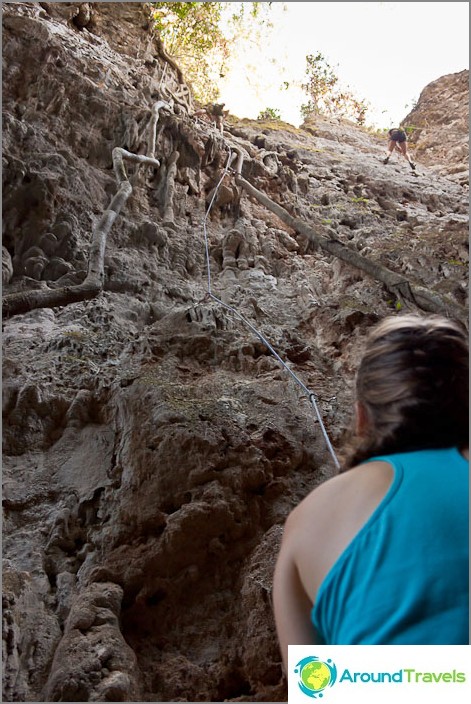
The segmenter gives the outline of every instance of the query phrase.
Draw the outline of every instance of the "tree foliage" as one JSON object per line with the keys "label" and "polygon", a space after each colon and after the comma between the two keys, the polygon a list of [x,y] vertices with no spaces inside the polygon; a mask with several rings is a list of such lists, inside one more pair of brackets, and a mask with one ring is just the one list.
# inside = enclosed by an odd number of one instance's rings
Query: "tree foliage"
{"label": "tree foliage", "polygon": [[264,7],[272,3],[246,2],[159,2],[151,4],[153,21],[168,54],[173,57],[181,68],[186,79],[192,87],[196,99],[204,103],[216,101],[219,96],[218,79],[224,76],[228,60],[237,35],[241,32],[250,32],[253,20],[263,14]]}
{"label": "tree foliage", "polygon": [[303,118],[316,114],[349,118],[361,125],[365,123],[366,115],[370,105],[366,100],[357,98],[349,88],[342,87],[338,76],[335,70],[321,53],[306,56],[306,81],[301,86],[308,96],[308,102],[300,107]]}
{"label": "tree foliage", "polygon": [[279,109],[267,107],[259,113],[257,120],[281,120],[281,115]]}

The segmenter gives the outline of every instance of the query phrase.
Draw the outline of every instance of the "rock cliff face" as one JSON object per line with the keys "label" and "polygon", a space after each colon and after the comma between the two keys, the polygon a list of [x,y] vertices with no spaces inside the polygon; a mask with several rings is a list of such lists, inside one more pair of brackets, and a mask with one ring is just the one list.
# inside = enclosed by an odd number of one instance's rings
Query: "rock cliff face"
{"label": "rock cliff face", "polygon": [[[38,307],[4,318],[4,699],[10,701],[286,701],[286,692],[271,610],[272,575],[284,519],[298,501],[337,470],[305,388],[313,392],[328,436],[338,452],[351,415],[353,376],[362,340],[371,325],[384,315],[417,308],[404,279],[434,295],[414,299],[422,307],[434,304],[462,317],[467,301],[467,194],[462,180],[440,174],[417,150],[418,178],[398,158],[383,167],[384,140],[348,123],[318,118],[298,130],[287,124],[227,119],[223,133],[194,114],[196,107],[177,67],[165,57],[151,28],[146,7],[139,3],[3,3],[3,283],[8,302],[23,295],[70,291],[86,278],[90,246],[102,221],[111,225],[104,252],[104,286],[98,296],[51,307]],[[141,156],[154,152],[161,165],[124,163],[132,192],[115,223],[110,202],[117,190],[111,152],[116,146]],[[386,283],[327,252],[326,245],[348,250],[396,275]],[[217,189],[231,150],[244,155],[240,179],[228,171]],[[243,186],[245,180],[284,210],[274,212]],[[299,233],[298,221],[305,222],[322,242]],[[304,389],[262,342],[263,334]]]}
{"label": "rock cliff face", "polygon": [[418,159],[438,174],[447,175],[449,179],[462,184],[469,184],[469,71],[465,70],[458,73],[444,76],[433,82],[424,88],[415,107],[403,121],[404,126],[409,128],[411,144],[415,145],[415,151]]}

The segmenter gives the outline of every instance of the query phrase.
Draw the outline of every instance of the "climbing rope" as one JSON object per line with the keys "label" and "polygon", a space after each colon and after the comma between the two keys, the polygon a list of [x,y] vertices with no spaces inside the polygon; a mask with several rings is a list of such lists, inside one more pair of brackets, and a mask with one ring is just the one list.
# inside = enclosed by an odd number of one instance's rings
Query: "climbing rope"
{"label": "climbing rope", "polygon": [[221,177],[216,186],[203,220],[203,228],[205,248],[205,254],[207,274],[207,296],[232,313],[257,336],[306,394],[314,410],[321,428],[327,447],[333,459],[336,468],[340,470],[340,464],[337,458],[329,438],[320,414],[316,400],[315,394],[306,387],[306,386],[284,361],[265,337],[250,321],[233,307],[224,302],[212,293],[209,247],[206,222],[221,184],[224,178],[229,171],[236,154],[229,151],[229,156]]}

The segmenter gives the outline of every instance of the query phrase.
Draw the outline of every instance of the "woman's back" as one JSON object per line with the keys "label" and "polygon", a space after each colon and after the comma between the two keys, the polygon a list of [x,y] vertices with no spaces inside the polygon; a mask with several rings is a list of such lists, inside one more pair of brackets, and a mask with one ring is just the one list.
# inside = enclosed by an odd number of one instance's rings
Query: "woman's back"
{"label": "woman's back", "polygon": [[347,470],[317,487],[293,510],[287,519],[274,576],[274,610],[279,640],[285,664],[288,644],[465,644],[469,641],[468,592],[469,477],[467,462],[457,449],[467,448],[469,421],[469,352],[467,332],[462,325],[442,316],[389,315],[369,332],[357,372],[356,384],[355,421],[343,463]]}
{"label": "woman's back", "polygon": [[468,464],[455,448],[426,450],[374,458],[386,461],[394,467],[394,478],[389,491],[364,525],[338,558],[320,585],[312,612],[314,625],[322,640],[330,644],[468,644],[469,630],[468,601],[468,493],[469,483]]}

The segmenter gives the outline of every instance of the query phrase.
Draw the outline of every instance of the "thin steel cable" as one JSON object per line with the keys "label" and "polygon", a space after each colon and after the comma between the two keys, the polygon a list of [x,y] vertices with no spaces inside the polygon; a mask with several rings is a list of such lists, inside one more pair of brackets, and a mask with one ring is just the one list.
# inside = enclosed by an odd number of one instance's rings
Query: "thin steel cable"
{"label": "thin steel cable", "polygon": [[221,184],[228,171],[235,156],[230,150],[228,159],[222,175],[217,184],[205,214],[203,221],[203,228],[205,249],[207,276],[207,294],[216,302],[227,310],[234,314],[240,320],[257,336],[306,394],[316,414],[319,423],[328,449],[333,459],[336,468],[340,470],[340,465],[327,433],[318,408],[315,395],[299,378],[288,366],[261,332],[246,318],[234,308],[220,299],[212,293],[211,278],[208,237],[207,233],[206,222]]}

